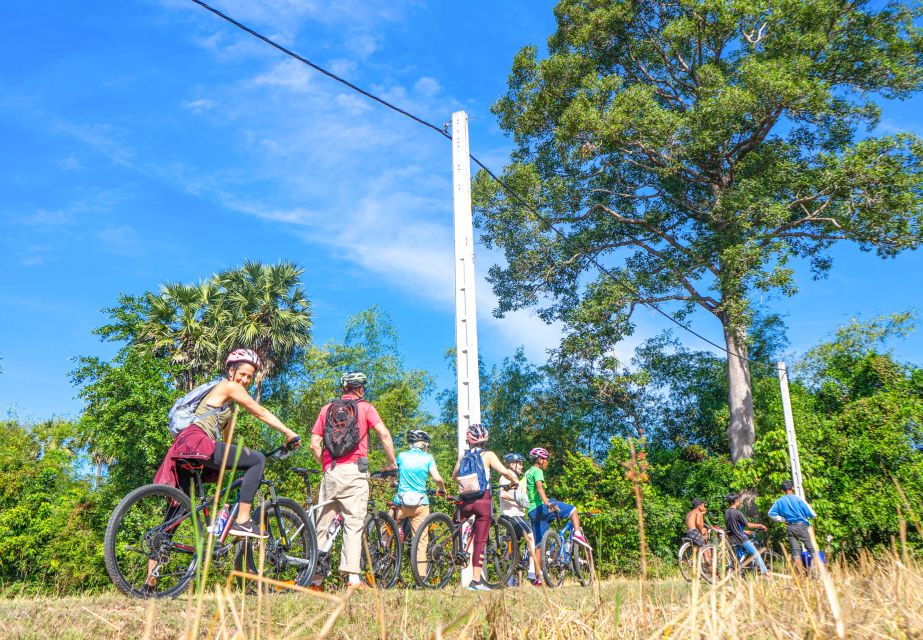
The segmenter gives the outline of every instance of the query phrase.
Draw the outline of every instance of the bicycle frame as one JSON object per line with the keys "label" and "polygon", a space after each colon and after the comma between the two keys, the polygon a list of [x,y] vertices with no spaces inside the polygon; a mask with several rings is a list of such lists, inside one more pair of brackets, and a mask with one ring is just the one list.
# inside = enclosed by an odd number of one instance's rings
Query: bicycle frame
{"label": "bicycle frame", "polygon": [[[206,495],[205,484],[202,480],[202,466],[192,466],[188,470],[192,472],[197,498],[196,505],[192,512],[178,516],[171,520],[167,520],[161,525],[166,533],[170,533],[194,513],[209,516],[209,509],[212,503]],[[282,519],[277,504],[278,496],[273,482],[263,477],[260,483],[260,487],[268,487],[274,508],[274,513],[282,536],[283,542],[287,544],[289,537],[281,525]],[[273,458],[284,459],[291,450],[287,449],[287,445],[283,445],[263,454],[268,459]],[[230,533],[231,527],[226,525],[217,539],[218,544],[224,545]],[[230,509],[227,521],[229,523],[233,522],[239,510],[239,498]],[[243,478],[237,478],[226,488],[226,495],[242,486]],[[195,553],[195,549],[186,545],[176,544],[175,548],[180,551],[191,553]]]}

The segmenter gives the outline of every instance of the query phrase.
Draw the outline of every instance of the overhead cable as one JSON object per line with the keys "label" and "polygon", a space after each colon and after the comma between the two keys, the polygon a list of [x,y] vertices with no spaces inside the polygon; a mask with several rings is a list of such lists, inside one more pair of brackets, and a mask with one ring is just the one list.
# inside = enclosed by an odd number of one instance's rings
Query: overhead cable
{"label": "overhead cable", "polygon": [[[315,70],[358,93],[434,131],[450,141],[452,136],[444,129],[356,85],[300,55],[213,7],[202,0],[190,0],[193,2],[238,28]],[[477,165],[506,192],[553,232],[564,240],[567,236],[525,199],[474,155],[469,153],[470,160]],[[644,306],[648,307],[685,331],[724,353],[752,364],[771,367],[776,370],[776,365],[754,360],[731,352],[726,348],[704,336],[678,320],[655,304],[648,302],[639,302]],[[603,266],[594,256],[588,260],[602,273],[618,285],[633,295],[640,298],[641,294],[638,290],[618,277],[609,269]]]}

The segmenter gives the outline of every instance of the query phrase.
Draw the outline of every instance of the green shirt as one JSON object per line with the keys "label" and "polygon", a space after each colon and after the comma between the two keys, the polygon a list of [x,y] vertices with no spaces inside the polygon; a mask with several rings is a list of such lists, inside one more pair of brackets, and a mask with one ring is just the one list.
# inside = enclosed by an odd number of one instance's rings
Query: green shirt
{"label": "green shirt", "polygon": [[529,512],[543,504],[542,499],[537,490],[536,486],[536,482],[542,482],[544,485],[544,471],[536,466],[532,466],[525,472],[524,479],[526,483],[527,494],[529,502]]}

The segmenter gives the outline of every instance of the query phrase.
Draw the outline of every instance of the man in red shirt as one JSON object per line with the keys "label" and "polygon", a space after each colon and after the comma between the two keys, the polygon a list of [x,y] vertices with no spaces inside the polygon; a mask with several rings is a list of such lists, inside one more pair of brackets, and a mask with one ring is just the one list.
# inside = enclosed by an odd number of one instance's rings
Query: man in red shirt
{"label": "man in red shirt", "polygon": [[[340,567],[341,572],[346,573],[350,584],[358,584],[362,547],[361,536],[369,498],[368,469],[368,433],[371,428],[376,432],[385,452],[389,469],[397,469],[392,438],[374,406],[364,399],[367,375],[357,372],[344,374],[341,380],[343,391],[342,400],[354,402],[357,410],[358,436],[358,446],[335,459],[323,444],[328,412],[333,403],[329,403],[321,409],[312,431],[310,448],[324,472],[319,495],[319,502],[333,501],[321,509],[317,527],[318,546],[322,547],[326,541],[328,528],[338,512],[343,515],[343,539]],[[323,576],[315,576],[313,582],[320,585]]]}

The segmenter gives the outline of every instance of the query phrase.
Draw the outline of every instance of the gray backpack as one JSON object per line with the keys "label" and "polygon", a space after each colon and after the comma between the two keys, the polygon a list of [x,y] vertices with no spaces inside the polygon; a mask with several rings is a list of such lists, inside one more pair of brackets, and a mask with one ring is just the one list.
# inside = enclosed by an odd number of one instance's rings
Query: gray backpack
{"label": "gray backpack", "polygon": [[180,432],[198,419],[218,413],[223,410],[224,406],[212,409],[198,416],[195,415],[195,410],[204,398],[221,380],[220,378],[198,386],[175,402],[168,414],[169,431],[173,439],[176,439]]}

